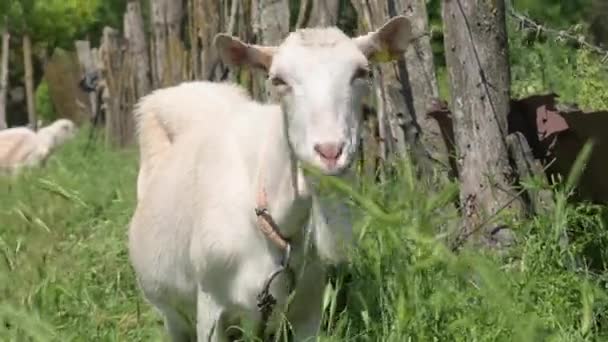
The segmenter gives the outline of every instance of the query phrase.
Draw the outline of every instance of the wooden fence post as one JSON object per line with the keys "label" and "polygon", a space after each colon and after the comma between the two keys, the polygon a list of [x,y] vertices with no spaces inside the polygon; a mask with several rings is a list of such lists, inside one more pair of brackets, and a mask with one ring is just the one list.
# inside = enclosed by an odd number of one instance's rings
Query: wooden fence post
{"label": "wooden fence post", "polygon": [[475,242],[490,242],[498,226],[509,224],[505,217],[495,219],[499,222],[487,221],[506,210],[518,216],[522,213],[522,203],[518,195],[512,190],[512,184],[517,180],[517,174],[510,165],[507,141],[507,119],[510,103],[510,75],[504,1],[489,2],[469,0],[451,0],[443,3],[444,40],[447,66],[450,78],[453,120],[460,185],[460,200],[463,219],[462,236],[473,237]]}
{"label": "wooden fence post", "polygon": [[106,144],[112,146],[117,146],[122,147],[132,142],[133,138],[134,128],[133,120],[131,110],[135,101],[134,62],[127,53],[128,47],[125,40],[121,36],[118,31],[109,27],[105,27],[103,31],[102,43],[100,47],[100,58],[103,66],[102,73],[105,84],[105,90],[102,97],[104,102],[106,123]]}
{"label": "wooden fence post", "polygon": [[149,93],[151,89],[150,81],[150,59],[148,55],[148,50],[147,43],[144,31],[144,26],[140,3],[136,0],[129,0],[124,18],[124,36],[128,42],[128,58],[133,60],[135,67],[136,97],[138,98]]}
{"label": "wooden fence post", "polygon": [[7,28],[3,26],[2,31],[2,46],[0,62],[0,130],[7,128],[6,113],[7,100],[8,86],[8,76],[9,54],[9,50],[10,34]]}

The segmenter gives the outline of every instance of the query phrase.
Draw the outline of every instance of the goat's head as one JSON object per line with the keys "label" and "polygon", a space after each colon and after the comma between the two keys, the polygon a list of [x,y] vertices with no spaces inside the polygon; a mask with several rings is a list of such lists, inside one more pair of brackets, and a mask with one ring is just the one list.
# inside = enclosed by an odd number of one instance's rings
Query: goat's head
{"label": "goat's head", "polygon": [[278,96],[286,118],[287,132],[290,145],[299,160],[317,167],[327,175],[339,174],[345,170],[353,159],[358,146],[361,115],[361,101],[369,89],[370,81],[370,63],[391,61],[403,54],[410,40],[410,23],[404,16],[391,18],[379,30],[351,39],[336,27],[304,29],[292,33],[278,46],[263,46],[247,44],[232,36],[220,34],[215,37],[215,45],[222,59],[226,64],[256,68],[267,72],[269,87]]}
{"label": "goat's head", "polygon": [[49,145],[48,147],[52,149],[64,143],[68,140],[74,137],[76,133],[76,127],[74,123],[68,119],[62,118],[55,121],[51,124],[45,127],[41,128],[38,132],[39,135],[45,137],[48,141]]}

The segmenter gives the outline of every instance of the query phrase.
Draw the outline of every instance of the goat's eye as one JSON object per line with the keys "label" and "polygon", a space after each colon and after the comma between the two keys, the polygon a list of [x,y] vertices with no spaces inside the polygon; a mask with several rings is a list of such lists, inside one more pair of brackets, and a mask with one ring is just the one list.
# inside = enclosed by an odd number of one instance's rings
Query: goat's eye
{"label": "goat's eye", "polygon": [[367,80],[371,78],[372,74],[370,70],[366,68],[358,68],[355,72],[352,77],[351,82],[353,82],[357,80]]}
{"label": "goat's eye", "polygon": [[271,82],[273,86],[286,86],[287,84],[283,79],[278,76],[272,76],[271,78]]}

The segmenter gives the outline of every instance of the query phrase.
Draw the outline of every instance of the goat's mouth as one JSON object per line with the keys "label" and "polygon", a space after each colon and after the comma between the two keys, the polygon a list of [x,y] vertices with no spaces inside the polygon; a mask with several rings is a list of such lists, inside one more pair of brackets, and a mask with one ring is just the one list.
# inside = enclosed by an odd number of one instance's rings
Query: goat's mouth
{"label": "goat's mouth", "polygon": [[315,168],[319,170],[323,174],[327,176],[341,176],[347,173],[353,163],[353,158],[350,156],[344,156],[336,160],[325,160],[322,158],[316,158],[314,164]]}

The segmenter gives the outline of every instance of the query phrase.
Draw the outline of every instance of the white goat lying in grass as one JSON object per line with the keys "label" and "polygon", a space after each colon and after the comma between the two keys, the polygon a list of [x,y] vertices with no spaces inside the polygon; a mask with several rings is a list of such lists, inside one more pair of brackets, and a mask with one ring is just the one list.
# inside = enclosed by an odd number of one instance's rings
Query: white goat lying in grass
{"label": "white goat lying in grass", "polygon": [[1,172],[14,174],[24,167],[37,167],[43,165],[54,150],[75,135],[76,128],[73,122],[68,119],[58,119],[51,124],[40,129],[36,132],[26,127],[16,127],[3,130],[0,130],[0,170]]}
{"label": "white goat lying in grass", "polygon": [[[254,323],[260,333],[276,330],[283,313],[291,324],[296,342],[317,337],[320,324],[325,276],[323,261],[340,262],[346,257],[344,246],[350,243],[350,225],[336,220],[336,213],[320,202],[313,182],[302,174],[300,163],[311,165],[327,175],[342,176],[355,157],[358,143],[361,101],[368,87],[369,61],[387,61],[403,54],[410,39],[410,25],[406,17],[395,17],[375,32],[352,39],[336,28],[303,29],[290,34],[279,47],[265,47],[246,44],[235,38],[221,34],[215,37],[215,45],[225,63],[263,69],[281,100],[281,105],[255,103],[241,88],[226,83],[192,82],[156,91],[140,100],[135,111],[140,149],[140,172],[138,178],[138,203],[130,225],[129,238],[130,257],[144,295],[164,316],[166,328],[173,341],[222,341],[230,338],[226,328],[233,324]],[[285,266],[294,272],[295,279],[286,271],[271,279],[269,275]],[[286,308],[291,280],[295,281],[294,297]],[[277,301],[269,318],[269,307],[263,302],[273,298]],[[267,286],[270,293],[262,293]]]}

